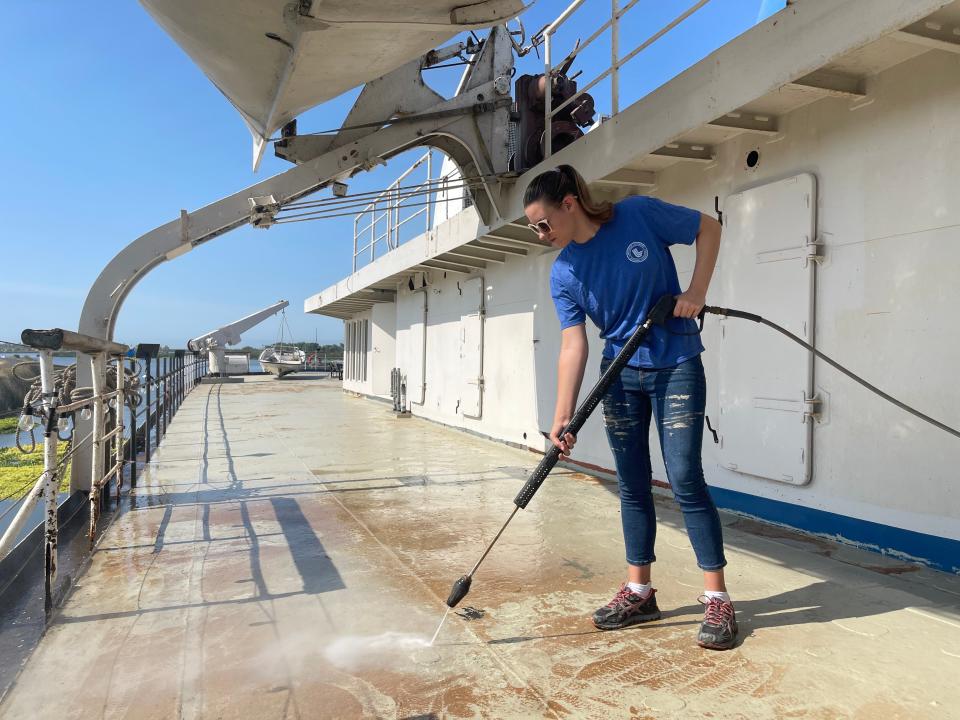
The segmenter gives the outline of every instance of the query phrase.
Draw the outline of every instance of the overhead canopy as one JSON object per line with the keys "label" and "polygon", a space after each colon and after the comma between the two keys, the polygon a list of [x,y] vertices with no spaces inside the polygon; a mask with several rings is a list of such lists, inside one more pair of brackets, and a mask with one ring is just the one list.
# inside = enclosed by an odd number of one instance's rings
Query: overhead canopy
{"label": "overhead canopy", "polygon": [[146,9],[239,111],[254,136],[254,167],[258,164],[268,137],[300,113],[367,81],[380,76],[446,42],[462,31],[492,26],[517,16],[524,8],[523,0],[302,0],[293,2],[282,0],[140,0]]}

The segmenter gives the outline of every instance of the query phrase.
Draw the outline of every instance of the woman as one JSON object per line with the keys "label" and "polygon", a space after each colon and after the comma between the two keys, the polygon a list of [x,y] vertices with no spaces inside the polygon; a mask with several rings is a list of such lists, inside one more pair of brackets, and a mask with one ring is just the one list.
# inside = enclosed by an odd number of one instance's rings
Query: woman
{"label": "woman", "polygon": [[[574,413],[587,359],[586,316],[597,325],[606,341],[601,368],[604,372],[659,297],[670,293],[677,298],[674,314],[665,327],[655,326],[603,398],[604,423],[617,468],[627,565],[627,580],[609,603],[595,612],[592,620],[599,629],[616,629],[661,618],[650,579],[657,523],[651,489],[652,474],[648,442],[651,414],[655,419],[668,479],[683,516],[699,567],[703,570],[705,617],[698,634],[698,644],[709,649],[732,648],[737,632],[735,613],[724,583],[724,557],[720,519],[703,478],[701,453],[705,400],[705,378],[700,353],[704,351],[693,320],[703,307],[719,249],[721,225],[699,212],[648,197],[630,197],[614,205],[593,201],[582,177],[568,164],[536,176],[525,191],[524,206],[531,228],[560,251],[551,270],[551,291],[562,328],[556,408],[550,438],[567,457],[577,441],[572,434],[559,435]],[[696,243],[696,263],[689,289],[682,293],[669,245]]]}

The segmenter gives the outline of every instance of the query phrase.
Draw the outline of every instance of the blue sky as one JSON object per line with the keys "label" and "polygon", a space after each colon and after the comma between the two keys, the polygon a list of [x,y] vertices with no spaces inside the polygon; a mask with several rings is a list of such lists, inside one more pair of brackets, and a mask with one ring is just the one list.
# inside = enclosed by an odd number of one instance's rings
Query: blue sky
{"label": "blue sky", "polygon": [[[291,166],[268,153],[257,175],[250,170],[250,135],[236,111],[137,3],[39,3],[34,0],[13,0],[6,6],[0,45],[6,100],[0,128],[4,140],[0,195],[6,200],[0,243],[8,267],[0,286],[0,340],[18,340],[23,327],[62,327],[75,330],[87,290],[106,263],[127,244],[154,227],[177,217],[181,208],[193,210]],[[120,313],[115,339],[131,344],[142,341],[183,347],[186,340],[283,298],[290,301],[287,318],[297,340],[342,341],[340,321],[302,313],[303,300],[347,275],[351,267],[353,224],[351,217],[262,229],[240,228],[156,269],[133,290]],[[783,0],[715,0],[626,66],[621,79],[621,107],[635,101],[748,28],[764,13],[783,7]],[[626,17],[620,40],[622,54],[691,5],[693,0],[641,1]],[[609,11],[609,0],[589,0],[557,37],[555,56],[566,55],[578,36],[589,36]],[[338,126],[356,95],[354,91],[301,115],[301,133]],[[350,181],[351,192],[382,189],[412,162],[409,154]],[[522,17],[530,32],[550,22],[567,3],[563,0],[540,0]],[[609,59],[609,46],[602,43],[575,63],[586,81],[598,74]],[[276,340],[279,322],[270,319],[244,336],[244,343],[263,344]],[[449,95],[460,72],[438,70],[426,76],[438,91]],[[542,61],[533,53],[517,61],[518,74],[542,72]],[[608,83],[592,91],[602,112],[607,106]]]}

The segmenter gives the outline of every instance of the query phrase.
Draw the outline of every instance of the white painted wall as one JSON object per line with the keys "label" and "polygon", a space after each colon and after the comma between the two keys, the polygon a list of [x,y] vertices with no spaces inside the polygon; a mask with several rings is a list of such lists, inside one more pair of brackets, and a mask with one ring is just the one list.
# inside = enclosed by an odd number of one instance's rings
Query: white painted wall
{"label": "white painted wall", "polygon": [[533,307],[536,302],[536,284],[529,282],[530,273],[537,273],[542,261],[535,257],[510,260],[502,266],[488,267],[483,276],[485,309],[483,358],[484,380],[482,417],[478,419],[465,417],[459,403],[465,389],[460,356],[460,319],[471,308],[461,300],[460,287],[467,277],[438,271],[429,273],[426,293],[428,305],[426,356],[427,386],[423,406],[419,405],[418,369],[422,361],[421,336],[416,326],[421,323],[424,291],[419,289],[422,275],[415,273],[417,290],[413,292],[403,285],[397,292],[397,364],[407,376],[412,412],[446,424],[464,427],[500,439],[541,448],[542,444],[537,441],[536,388],[534,378]]}
{"label": "white painted wall", "polygon": [[397,316],[395,303],[381,303],[374,306],[370,312],[371,330],[369,366],[368,377],[370,381],[372,394],[390,397],[391,387],[390,371],[395,367],[396,353],[396,342],[395,337]]}
{"label": "white painted wall", "polygon": [[[743,135],[720,146],[713,164],[681,163],[658,173],[657,197],[712,213],[714,199],[807,171],[818,180],[818,227],[827,260],[819,269],[816,296],[817,343],[820,349],[900,399],[953,426],[960,425],[956,378],[960,360],[955,311],[960,305],[960,119],[960,56],[934,52],[909,61],[869,80],[868,93],[873,102],[855,109],[848,99],[828,98],[781,118],[781,137]],[[815,368],[815,385],[826,401],[826,419],[814,429],[812,482],[806,486],[790,485],[724,470],[709,434],[704,446],[704,468],[712,485],[960,540],[960,442],[892,406],[818,361]],[[553,412],[559,332],[548,290],[549,267],[555,253],[546,252],[485,269],[484,409],[481,420],[465,418],[457,412],[456,334],[461,311],[456,276],[435,272],[429,277],[425,402],[412,408],[416,415],[541,449],[545,446],[536,433],[549,428]],[[396,363],[408,373],[422,358],[415,326],[422,312],[422,295],[400,286],[397,298]],[[609,469],[612,460],[597,412],[581,432],[575,459]],[[718,320],[709,318],[704,334],[709,416],[717,420]],[[591,326],[591,353],[582,396],[597,378],[601,346]],[[694,260],[693,248],[674,249],[682,284],[688,283]],[[773,315],[779,299],[772,293],[766,306],[740,309]],[[748,170],[743,160],[751,148],[761,152],[760,166]],[[722,283],[716,282],[707,301],[723,306]],[[662,463],[654,451],[654,477],[665,479]],[[717,273],[728,272],[722,250]]]}
{"label": "white painted wall", "polygon": [[[712,207],[714,197],[800,172],[812,172],[819,180],[818,226],[827,261],[818,269],[816,343],[821,350],[897,398],[953,426],[960,424],[955,377],[960,360],[955,309],[960,303],[956,272],[960,265],[960,153],[960,56],[931,52],[872,78],[867,89],[873,103],[852,111],[850,101],[829,98],[801,109],[781,120],[783,139],[766,142],[745,135],[721,147],[717,163],[710,168],[687,166],[661,173],[658,196],[704,209]],[[716,485],[918,531],[960,539],[960,495],[956,481],[960,473],[960,442],[880,399],[818,360],[815,366],[816,387],[827,399],[827,421],[814,428],[813,482],[802,489],[735,473],[719,467],[712,442],[703,447],[708,480]],[[705,337],[708,383],[716,371],[717,322],[709,322]],[[761,164],[748,171],[743,161],[750,148],[761,151]],[[679,263],[689,279],[693,252],[686,251]],[[724,305],[724,296],[711,293],[710,303]],[[722,250],[717,273],[724,273]],[[765,308],[744,308],[764,315]]]}

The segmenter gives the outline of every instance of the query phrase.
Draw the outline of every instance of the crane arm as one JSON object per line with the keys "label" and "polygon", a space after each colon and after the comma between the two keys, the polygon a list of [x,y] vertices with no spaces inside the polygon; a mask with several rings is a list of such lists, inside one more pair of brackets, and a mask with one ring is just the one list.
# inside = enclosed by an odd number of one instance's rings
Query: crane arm
{"label": "crane arm", "polygon": [[290,304],[285,299],[272,305],[203,335],[197,337],[188,341],[187,345],[190,350],[197,352],[239,343],[243,333],[257,325],[267,318],[286,308]]}

